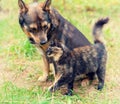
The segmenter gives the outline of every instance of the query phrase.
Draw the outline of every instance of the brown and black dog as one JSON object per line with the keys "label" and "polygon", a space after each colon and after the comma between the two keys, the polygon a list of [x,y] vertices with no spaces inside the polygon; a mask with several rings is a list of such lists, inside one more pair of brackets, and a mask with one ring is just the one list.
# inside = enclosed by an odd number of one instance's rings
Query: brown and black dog
{"label": "brown and black dog", "polygon": [[55,74],[56,78],[53,85],[50,87],[50,91],[54,91],[56,90],[61,86],[65,84],[69,85],[68,86],[68,92],[65,94],[69,95],[72,95],[73,85],[74,80],[77,75],[85,74],[92,80],[94,79],[94,75],[96,74],[98,78],[99,82],[98,84],[98,88],[96,89],[100,90],[103,88],[104,84],[105,76],[106,64],[107,58],[107,54],[103,39],[102,34],[101,36],[102,30],[103,25],[107,23],[109,19],[107,18],[103,19],[101,19],[98,21],[96,23],[93,30],[94,42],[94,44],[92,45],[76,48],[72,51],[66,48],[62,43],[55,40],[52,42],[51,42],[49,47],[46,52],[47,56],[53,58],[53,60],[55,63]]}
{"label": "brown and black dog", "polygon": [[65,46],[71,50],[74,48],[83,46],[88,45],[90,45],[90,43],[83,34],[70,23],[59,14],[56,9],[52,8],[51,5],[51,1],[53,0],[47,0],[43,3],[33,3],[28,5],[23,2],[23,0],[18,0],[18,4],[20,9],[19,18],[19,23],[22,29],[25,33],[32,44],[33,44],[39,49],[42,54],[43,59],[45,68],[43,70],[43,76],[38,79],[41,81],[46,81],[47,78],[49,74],[49,62],[45,52],[49,45],[50,41],[56,39],[62,42]]}

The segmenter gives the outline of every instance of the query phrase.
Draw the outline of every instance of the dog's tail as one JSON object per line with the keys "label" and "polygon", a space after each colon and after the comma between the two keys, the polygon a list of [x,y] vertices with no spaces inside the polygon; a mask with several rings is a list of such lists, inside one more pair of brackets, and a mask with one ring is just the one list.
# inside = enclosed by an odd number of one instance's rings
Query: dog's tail
{"label": "dog's tail", "polygon": [[97,21],[94,26],[93,29],[93,33],[94,41],[95,45],[97,43],[101,43],[105,44],[105,42],[104,38],[102,34],[102,29],[104,25],[104,24],[108,23],[109,19],[108,16],[107,18],[103,18]]}

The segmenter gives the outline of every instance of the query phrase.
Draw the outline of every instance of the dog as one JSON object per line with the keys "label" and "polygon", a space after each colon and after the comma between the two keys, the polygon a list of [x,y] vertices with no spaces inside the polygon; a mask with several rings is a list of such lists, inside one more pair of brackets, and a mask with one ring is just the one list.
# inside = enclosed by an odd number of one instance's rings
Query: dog
{"label": "dog", "polygon": [[85,74],[88,75],[89,79],[92,80],[94,79],[95,73],[97,76],[99,81],[97,90],[101,90],[103,88],[105,79],[106,64],[107,58],[107,53],[105,45],[103,40],[102,33],[102,28],[109,20],[109,18],[105,18],[98,20],[95,24],[93,29],[94,43],[93,45],[92,45],[81,47],[76,48],[73,50],[66,49],[68,48],[62,44],[62,42],[55,41],[51,42],[49,47],[46,52],[47,56],[53,58],[54,62],[56,63],[55,66],[55,74],[56,78],[53,85],[51,86],[49,90],[51,91],[55,91],[56,90],[61,86],[65,84],[67,84],[68,88],[67,86],[68,91],[67,91],[66,95],[72,95],[73,85],[74,80],[77,75]]}
{"label": "dog", "polygon": [[43,76],[39,77],[39,81],[46,81],[48,77],[49,73],[49,65],[52,61],[46,56],[46,51],[49,45],[50,41],[56,39],[63,42],[64,45],[71,50],[77,47],[79,47],[91,44],[85,36],[75,27],[57,12],[57,10],[52,7],[51,8],[51,4],[52,0],[47,0],[43,3],[39,3],[35,2],[28,5],[23,2],[23,0],[18,0],[19,10],[19,23],[22,29],[27,36],[31,44],[35,45],[40,51],[40,52],[42,56],[45,68],[43,70]]}

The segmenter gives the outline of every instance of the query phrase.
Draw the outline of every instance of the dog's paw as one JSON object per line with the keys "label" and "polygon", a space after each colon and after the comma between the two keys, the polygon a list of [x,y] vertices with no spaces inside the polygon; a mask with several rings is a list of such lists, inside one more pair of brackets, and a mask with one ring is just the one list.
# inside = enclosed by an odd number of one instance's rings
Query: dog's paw
{"label": "dog's paw", "polygon": [[47,76],[40,76],[38,79],[38,81],[42,82],[46,82],[48,78]]}

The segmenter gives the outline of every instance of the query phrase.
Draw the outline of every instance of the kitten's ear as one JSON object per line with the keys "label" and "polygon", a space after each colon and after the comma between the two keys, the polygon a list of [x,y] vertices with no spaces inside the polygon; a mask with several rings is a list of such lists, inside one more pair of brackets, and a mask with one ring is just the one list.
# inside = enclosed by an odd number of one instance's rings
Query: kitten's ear
{"label": "kitten's ear", "polygon": [[44,4],[43,9],[45,11],[49,11],[50,9],[51,1],[53,0],[46,0]]}
{"label": "kitten's ear", "polygon": [[27,5],[22,1],[24,0],[18,0],[18,4],[20,9],[20,12],[25,12],[25,14],[28,10]]}
{"label": "kitten's ear", "polygon": [[60,45],[64,51],[71,51],[61,42],[60,41]]}

